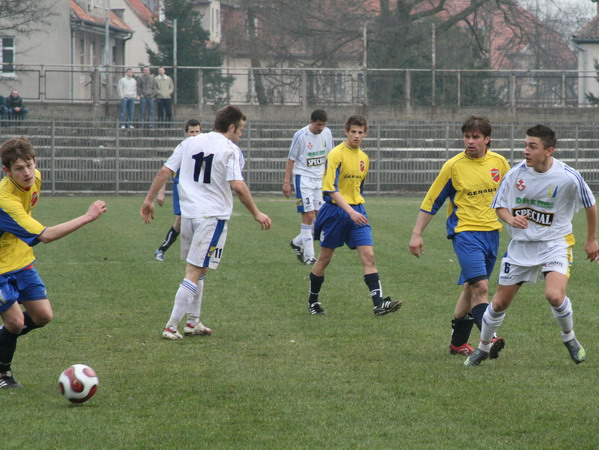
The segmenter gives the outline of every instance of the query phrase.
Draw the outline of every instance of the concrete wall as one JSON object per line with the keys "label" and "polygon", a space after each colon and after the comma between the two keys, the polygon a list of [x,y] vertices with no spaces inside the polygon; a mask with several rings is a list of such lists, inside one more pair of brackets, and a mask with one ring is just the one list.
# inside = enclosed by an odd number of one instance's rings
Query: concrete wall
{"label": "concrete wall", "polygon": [[[484,115],[494,122],[539,123],[599,123],[599,109],[592,107],[568,108],[541,108],[537,109],[523,108],[512,109],[508,108],[449,108],[413,107],[409,114],[404,108],[374,107],[332,107],[325,105],[314,105],[305,110],[300,106],[273,106],[239,105],[250,120],[271,120],[277,122],[297,120],[308,120],[312,109],[323,108],[328,112],[330,121],[343,122],[349,115],[357,113],[365,115],[369,120],[390,121],[409,121],[460,122],[470,114]],[[62,103],[43,103],[27,101],[30,112],[30,118],[35,119],[53,118],[57,119],[80,118],[78,119],[118,120],[118,103],[97,106]],[[175,105],[175,117],[179,122],[195,117],[211,121],[218,107],[208,106],[200,108],[189,105]],[[139,109],[136,104],[136,114]]]}

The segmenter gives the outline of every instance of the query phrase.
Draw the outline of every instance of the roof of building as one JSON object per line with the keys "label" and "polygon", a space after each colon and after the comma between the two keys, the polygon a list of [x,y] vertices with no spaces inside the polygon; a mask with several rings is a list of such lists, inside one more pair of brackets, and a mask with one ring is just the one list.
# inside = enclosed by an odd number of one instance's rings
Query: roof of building
{"label": "roof of building", "polygon": [[[70,0],[71,13],[78,19],[84,22],[92,25],[103,26],[105,25],[105,17],[100,17],[91,15],[88,13],[79,5],[74,0]],[[133,32],[133,29],[128,25],[113,12],[111,11],[109,15],[109,26],[113,29],[128,32]]]}
{"label": "roof of building", "polygon": [[141,20],[144,25],[149,26],[156,20],[156,15],[152,11],[145,3],[140,0],[124,0],[129,6],[136,16]]}
{"label": "roof of building", "polygon": [[597,15],[583,26],[581,29],[574,34],[573,39],[576,42],[592,42],[599,41],[599,15]]}

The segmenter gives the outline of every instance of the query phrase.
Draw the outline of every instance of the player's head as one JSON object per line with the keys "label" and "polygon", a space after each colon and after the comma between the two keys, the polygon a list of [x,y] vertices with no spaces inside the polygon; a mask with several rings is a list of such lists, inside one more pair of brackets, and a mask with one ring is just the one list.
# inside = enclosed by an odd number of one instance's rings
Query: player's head
{"label": "player's head", "polygon": [[229,105],[218,110],[215,117],[214,130],[223,134],[227,134],[229,138],[235,142],[237,142],[241,136],[247,118],[239,108],[235,106]]}
{"label": "player's head", "polygon": [[353,125],[358,126],[360,126],[364,128],[364,132],[367,132],[368,127],[368,123],[366,118],[360,115],[351,115],[347,120],[345,126],[345,131],[349,131]]}
{"label": "player's head", "polygon": [[35,150],[29,139],[22,137],[21,138],[17,138],[6,141],[0,148],[0,156],[2,160],[2,164],[6,169],[10,170],[12,166],[18,159],[22,159],[26,161],[35,160],[36,155]]}
{"label": "player's head", "polygon": [[25,137],[8,140],[0,147],[0,155],[2,162],[4,172],[9,176],[22,188],[27,189],[35,184],[35,150],[30,141]]}
{"label": "player's head", "polygon": [[309,127],[310,131],[314,134],[319,134],[323,131],[326,126],[326,123],[328,119],[327,113],[321,109],[317,109],[312,112],[311,117],[311,122]]}
{"label": "player's head", "polygon": [[188,136],[195,136],[201,133],[201,124],[198,120],[194,119],[189,119],[185,124],[185,135]]}
{"label": "player's head", "polygon": [[466,153],[473,158],[480,158],[485,156],[487,150],[490,146],[492,128],[490,123],[487,118],[480,116],[469,116],[464,122],[461,129],[464,137],[464,144],[466,148]]}
{"label": "player's head", "polygon": [[[464,122],[462,126],[461,130],[463,134],[475,132],[480,133],[484,137],[490,138],[492,129],[491,125],[489,121],[486,117],[478,116],[473,115],[467,118]],[[488,146],[490,146],[490,139],[489,140]]]}
{"label": "player's head", "polygon": [[539,139],[543,145],[545,149],[555,148],[557,144],[557,139],[555,131],[548,127],[543,125],[538,124],[530,128],[526,131],[526,135],[530,137],[535,137]]}
{"label": "player's head", "polygon": [[367,133],[368,124],[366,118],[360,115],[353,115],[348,118],[345,125],[345,133],[347,138],[346,143],[350,148],[360,148],[363,140],[366,137]]}

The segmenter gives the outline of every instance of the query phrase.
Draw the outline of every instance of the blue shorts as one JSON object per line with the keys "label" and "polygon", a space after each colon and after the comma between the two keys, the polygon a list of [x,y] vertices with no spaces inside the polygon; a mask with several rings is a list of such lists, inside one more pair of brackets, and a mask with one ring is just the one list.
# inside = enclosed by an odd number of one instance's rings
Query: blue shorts
{"label": "blue shorts", "polygon": [[[320,210],[314,224],[314,232],[315,240],[320,240],[320,247],[330,248],[334,249],[340,247],[345,243],[349,248],[354,249],[359,246],[373,246],[372,231],[370,225],[358,225],[353,222],[345,211],[337,205],[330,203],[325,203]],[[358,205],[350,205],[353,209],[367,217],[363,204]]]}
{"label": "blue shorts", "polygon": [[461,272],[458,284],[463,284],[467,281],[475,278],[490,279],[497,257],[499,242],[499,233],[496,229],[495,231],[466,231],[455,234],[452,239],[453,247],[461,267]]}
{"label": "blue shorts", "polygon": [[180,204],[178,190],[178,178],[173,178],[173,211],[174,215],[176,215],[180,216],[181,214]]}
{"label": "blue shorts", "polygon": [[19,302],[46,299],[48,298],[46,288],[37,271],[33,266],[29,267],[18,271],[6,274],[0,275],[0,314],[11,307],[14,303]]}

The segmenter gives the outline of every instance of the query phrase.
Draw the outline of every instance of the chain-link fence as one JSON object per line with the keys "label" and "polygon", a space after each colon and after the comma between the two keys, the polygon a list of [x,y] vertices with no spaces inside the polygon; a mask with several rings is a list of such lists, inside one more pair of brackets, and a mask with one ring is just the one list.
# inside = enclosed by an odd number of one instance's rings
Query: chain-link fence
{"label": "chain-link fence", "polygon": [[[44,191],[51,193],[99,193],[130,194],[146,192],[156,172],[183,137],[182,124],[164,124],[156,128],[120,129],[115,122],[97,123],[51,120],[53,121],[0,122],[0,139],[5,140],[12,137],[28,136],[36,147],[38,155],[38,165],[44,176]],[[367,193],[377,195],[404,195],[426,191],[447,159],[463,149],[463,142],[459,123],[372,122],[363,146],[371,161],[369,177],[365,186]],[[249,121],[240,144],[246,158],[245,177],[253,192],[280,193],[289,146],[294,133],[307,123]],[[599,126],[588,124],[548,124],[558,132],[558,144],[555,156],[581,172],[594,192],[599,192]],[[518,124],[496,124],[493,128],[491,148],[506,157],[511,164],[521,160],[526,126]],[[344,140],[343,123],[328,123],[337,144]]]}

